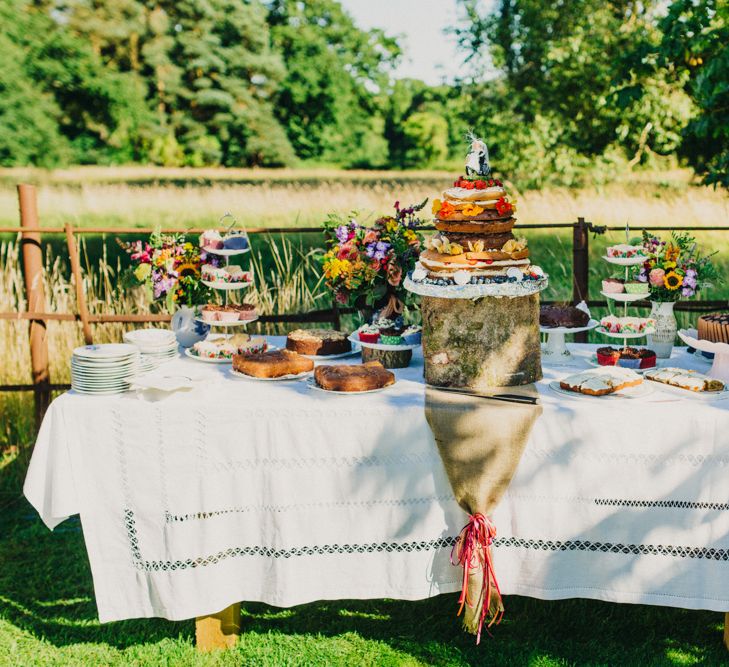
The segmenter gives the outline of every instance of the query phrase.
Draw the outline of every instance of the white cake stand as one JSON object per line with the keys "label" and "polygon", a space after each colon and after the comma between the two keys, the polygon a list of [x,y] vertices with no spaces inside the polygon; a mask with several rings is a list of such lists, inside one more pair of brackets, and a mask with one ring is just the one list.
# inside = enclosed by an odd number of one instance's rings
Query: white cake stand
{"label": "white cake stand", "polygon": [[706,374],[711,377],[722,381],[729,384],[729,344],[704,340],[698,338],[698,332],[694,329],[683,329],[678,331],[679,337],[689,346],[704,352],[712,353],[715,355],[711,368]]}
{"label": "white cake stand", "polygon": [[598,326],[599,322],[591,318],[585,327],[555,327],[549,328],[540,326],[540,332],[548,334],[546,345],[542,347],[542,358],[545,363],[561,365],[573,365],[576,361],[566,346],[565,335],[572,334],[588,331]]}

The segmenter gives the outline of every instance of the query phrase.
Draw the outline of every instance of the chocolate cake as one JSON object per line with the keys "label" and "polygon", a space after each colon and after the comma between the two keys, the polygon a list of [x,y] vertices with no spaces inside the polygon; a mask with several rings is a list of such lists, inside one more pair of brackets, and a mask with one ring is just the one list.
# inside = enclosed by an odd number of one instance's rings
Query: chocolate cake
{"label": "chocolate cake", "polygon": [[589,322],[589,315],[582,310],[570,305],[544,305],[540,307],[540,326],[547,328],[554,328],[561,327],[572,328],[585,327]]}
{"label": "chocolate cake", "polygon": [[299,329],[289,333],[287,337],[286,348],[301,354],[319,356],[324,356],[344,353],[351,351],[351,344],[345,333],[331,329]]}
{"label": "chocolate cake", "polygon": [[289,350],[274,350],[266,352],[246,355],[233,355],[233,370],[253,377],[264,378],[273,378],[288,375],[296,375],[310,371],[314,369],[314,361]]}
{"label": "chocolate cake", "polygon": [[317,385],[326,390],[342,392],[356,392],[369,391],[385,387],[395,383],[395,377],[393,373],[385,369],[379,361],[373,361],[358,365],[322,365],[315,368],[314,377]]}
{"label": "chocolate cake", "polygon": [[699,317],[698,322],[698,339],[714,342],[729,343],[729,313],[714,313]]}

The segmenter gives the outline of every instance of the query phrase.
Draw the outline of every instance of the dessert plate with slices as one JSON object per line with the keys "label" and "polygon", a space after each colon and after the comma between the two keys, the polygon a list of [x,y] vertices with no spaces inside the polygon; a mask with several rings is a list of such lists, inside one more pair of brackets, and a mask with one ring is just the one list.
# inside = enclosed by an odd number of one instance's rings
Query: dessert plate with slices
{"label": "dessert plate with slices", "polygon": [[387,389],[392,385],[365,390],[357,391],[342,391],[326,389],[318,385],[314,377],[311,377],[306,380],[306,384],[310,389],[329,394],[343,396],[354,396],[381,392]]}
{"label": "dessert plate with slices", "polygon": [[314,372],[314,377],[307,380],[307,385],[312,389],[338,395],[357,395],[381,391],[395,384],[396,380],[394,373],[388,370],[378,361],[372,361],[358,365],[337,365],[331,366],[323,365],[316,368]]}
{"label": "dessert plate with slices", "polygon": [[583,371],[549,383],[550,389],[559,394],[573,398],[603,399],[626,398],[632,399],[647,396],[652,392],[652,387],[639,375],[631,369],[616,367],[601,367]]}
{"label": "dessert plate with slices", "polygon": [[190,358],[207,363],[232,363],[233,356],[237,354],[250,354],[272,349],[263,337],[241,333],[230,336],[220,335],[209,335],[205,340],[194,344],[193,347],[185,350],[185,355]]}
{"label": "dessert plate with slices", "polygon": [[664,391],[687,398],[708,401],[721,400],[729,398],[729,389],[726,383],[694,370],[671,367],[656,369],[649,369],[644,376],[650,382]]}

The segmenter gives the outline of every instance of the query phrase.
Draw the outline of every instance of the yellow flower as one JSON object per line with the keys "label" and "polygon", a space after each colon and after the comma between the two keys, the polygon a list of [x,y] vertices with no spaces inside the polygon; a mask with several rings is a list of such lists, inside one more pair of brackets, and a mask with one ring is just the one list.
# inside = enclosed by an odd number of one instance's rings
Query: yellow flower
{"label": "yellow flower", "polygon": [[670,270],[664,277],[664,285],[666,289],[673,291],[677,290],[682,285],[683,281],[683,277],[675,272]]}
{"label": "yellow flower", "polygon": [[193,276],[197,277],[199,274],[198,268],[195,264],[188,262],[181,264],[177,267],[177,271],[179,276]]}
{"label": "yellow flower", "polygon": [[183,247],[186,252],[188,252],[192,251],[193,247],[192,243],[188,242],[186,242]]}
{"label": "yellow flower", "polygon": [[467,204],[460,210],[464,215],[474,217],[478,215],[483,212],[484,208],[474,204]]}
{"label": "yellow flower", "polygon": [[665,251],[665,257],[668,262],[673,264],[671,265],[675,268],[675,264],[680,254],[680,248],[671,244],[672,245],[668,245]]}
{"label": "yellow flower", "polygon": [[396,220],[391,218],[386,221],[385,227],[387,232],[392,232],[396,230],[398,226],[398,224]]}
{"label": "yellow flower", "polygon": [[151,271],[151,265],[146,263],[138,265],[134,272],[135,277],[141,282],[143,282],[150,275]]}
{"label": "yellow flower", "polygon": [[334,258],[324,267],[325,276],[331,279],[335,279],[348,273],[351,269],[351,264],[349,260],[341,260]]}
{"label": "yellow flower", "polygon": [[676,262],[674,261],[667,261],[663,263],[663,268],[666,270],[672,269],[676,268]]}
{"label": "yellow flower", "polygon": [[415,232],[412,230],[406,230],[403,235],[406,241],[411,242],[417,240],[417,236]]}
{"label": "yellow flower", "polygon": [[432,212],[435,216],[440,210],[442,206],[442,204],[441,200],[437,198],[433,200],[432,207]]}

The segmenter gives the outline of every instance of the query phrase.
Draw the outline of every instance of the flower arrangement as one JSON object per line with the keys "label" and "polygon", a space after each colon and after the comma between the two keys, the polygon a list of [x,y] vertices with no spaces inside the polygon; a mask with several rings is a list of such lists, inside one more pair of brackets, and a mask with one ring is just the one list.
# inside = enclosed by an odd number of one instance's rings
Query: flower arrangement
{"label": "flower arrangement", "polygon": [[695,238],[684,232],[673,232],[669,242],[661,241],[659,237],[653,236],[644,230],[642,247],[647,259],[638,271],[636,279],[649,285],[650,299],[654,301],[678,301],[681,297],[692,298],[699,289],[717,276],[717,272],[711,261],[710,255],[701,255],[698,250]]}
{"label": "flower arrangement", "polygon": [[148,242],[139,240],[127,243],[118,240],[119,244],[129,254],[133,264],[130,277],[138,284],[149,286],[154,300],[165,300],[169,309],[173,310],[176,306],[206,303],[208,299],[208,289],[200,282],[201,266],[205,260],[209,264],[212,258],[207,258],[197,245],[190,242],[182,234],[166,235],[159,232],[153,232]]}
{"label": "flower arrangement", "polygon": [[383,318],[401,311],[410,294],[402,286],[403,277],[413,269],[423,247],[423,238],[417,228],[423,223],[416,215],[427,204],[427,199],[420,204],[403,208],[395,201],[395,215],[381,217],[370,227],[364,226],[357,221],[355,212],[347,220],[336,214],[330,214],[323,225],[327,234],[326,251],[322,259],[322,267],[326,284],[333,294],[336,301],[342,305],[377,307],[384,304]]}

